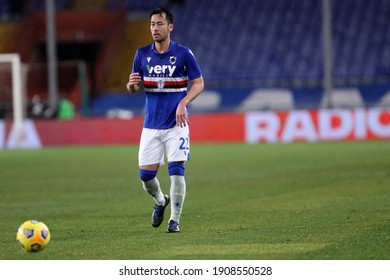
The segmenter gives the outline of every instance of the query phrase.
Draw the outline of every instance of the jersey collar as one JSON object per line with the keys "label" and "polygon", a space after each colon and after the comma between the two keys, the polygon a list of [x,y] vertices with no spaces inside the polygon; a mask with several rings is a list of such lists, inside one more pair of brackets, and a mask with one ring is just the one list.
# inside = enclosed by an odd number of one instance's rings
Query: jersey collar
{"label": "jersey collar", "polygon": [[164,55],[165,54],[169,52],[170,52],[170,51],[175,43],[174,41],[170,40],[170,44],[168,50],[163,53],[159,53],[159,52],[155,50],[155,45],[154,41],[151,45],[151,50],[156,54]]}

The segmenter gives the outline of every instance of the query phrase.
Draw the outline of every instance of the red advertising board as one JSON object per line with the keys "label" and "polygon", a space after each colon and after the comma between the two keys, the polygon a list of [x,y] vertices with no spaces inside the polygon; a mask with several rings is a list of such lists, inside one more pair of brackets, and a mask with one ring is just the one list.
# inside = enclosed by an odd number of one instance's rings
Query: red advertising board
{"label": "red advertising board", "polygon": [[[202,114],[190,116],[191,138],[192,143],[201,142],[284,143],[301,141],[305,142],[328,141],[341,141],[390,139],[390,108],[360,108],[356,109],[332,109],[310,110],[272,111],[261,111],[244,113]],[[87,145],[103,145],[138,144],[143,122],[143,117],[137,116],[130,119],[113,119],[101,118],[79,119],[65,121],[55,120],[26,120],[24,127],[24,140],[27,147],[38,148],[42,146]],[[15,134],[11,123],[0,122],[0,149],[15,147]]]}
{"label": "red advertising board", "polygon": [[266,142],[270,143],[304,141],[308,142],[323,141],[360,140],[377,139],[390,139],[390,108],[379,108],[367,109],[361,108],[359,109],[328,109],[308,111],[309,110],[296,110],[281,112],[259,112],[247,113],[245,123],[246,129],[246,142],[251,143]]}

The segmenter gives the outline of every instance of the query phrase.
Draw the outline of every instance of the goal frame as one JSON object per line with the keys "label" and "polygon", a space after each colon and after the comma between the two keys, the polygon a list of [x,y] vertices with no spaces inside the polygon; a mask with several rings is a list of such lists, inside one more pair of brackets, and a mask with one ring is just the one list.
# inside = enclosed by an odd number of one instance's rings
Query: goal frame
{"label": "goal frame", "polygon": [[21,59],[19,54],[13,53],[9,53],[7,54],[0,54],[0,63],[11,63],[12,88],[13,120],[13,126],[15,130],[16,142],[15,148],[24,148],[24,138],[23,119],[23,106],[22,83],[22,74]]}

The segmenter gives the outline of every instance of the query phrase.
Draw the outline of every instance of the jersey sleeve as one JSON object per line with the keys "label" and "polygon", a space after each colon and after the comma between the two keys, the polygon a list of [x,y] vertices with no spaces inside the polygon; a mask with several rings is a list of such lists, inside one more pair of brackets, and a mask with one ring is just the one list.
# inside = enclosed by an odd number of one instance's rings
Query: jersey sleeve
{"label": "jersey sleeve", "polygon": [[202,74],[198,63],[194,55],[190,49],[188,49],[187,53],[186,51],[187,61],[187,68],[188,78],[189,80],[193,80],[202,76]]}
{"label": "jersey sleeve", "polygon": [[140,55],[140,51],[138,50],[137,50],[135,55],[134,58],[132,70],[132,73],[138,72],[139,73],[142,78],[143,76],[143,71],[141,61]]}

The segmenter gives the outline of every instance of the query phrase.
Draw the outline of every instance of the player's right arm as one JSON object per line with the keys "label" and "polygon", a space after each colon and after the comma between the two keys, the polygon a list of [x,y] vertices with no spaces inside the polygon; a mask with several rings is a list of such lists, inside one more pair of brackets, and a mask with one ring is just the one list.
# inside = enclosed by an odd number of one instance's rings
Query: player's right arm
{"label": "player's right arm", "polygon": [[141,80],[142,80],[140,74],[137,72],[130,74],[128,83],[127,83],[126,87],[129,92],[134,93],[138,92],[140,88]]}
{"label": "player's right arm", "polygon": [[132,70],[130,76],[129,74],[129,79],[126,85],[127,90],[131,93],[136,93],[139,91],[142,79],[143,73],[142,67],[141,63],[140,50],[137,50],[135,55],[134,58]]}

